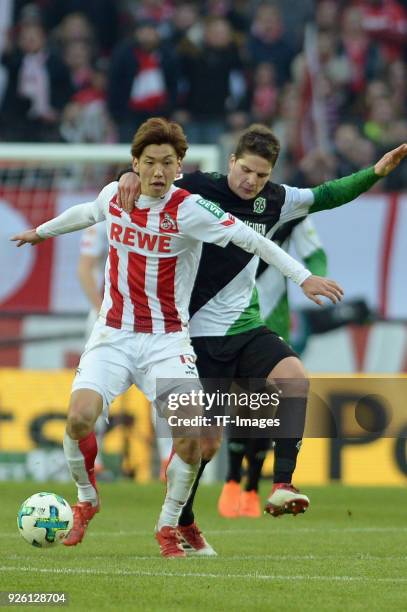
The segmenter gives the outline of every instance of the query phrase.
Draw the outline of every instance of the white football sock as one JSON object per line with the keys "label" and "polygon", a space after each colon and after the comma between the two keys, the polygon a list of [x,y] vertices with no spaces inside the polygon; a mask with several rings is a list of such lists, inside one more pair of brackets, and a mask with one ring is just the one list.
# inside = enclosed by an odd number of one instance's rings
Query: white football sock
{"label": "white football sock", "polygon": [[91,483],[85,463],[85,458],[79,447],[79,441],[73,439],[65,432],[63,443],[64,453],[72,476],[77,486],[78,492],[78,501],[90,501],[93,505],[97,505],[98,501],[97,491]]}
{"label": "white football sock", "polygon": [[168,460],[171,454],[173,443],[171,430],[165,418],[160,417],[154,402],[151,405],[151,412],[152,422],[155,430],[158,454],[161,462]]}
{"label": "white football sock", "polygon": [[167,488],[166,495],[157,526],[158,531],[164,526],[177,527],[179,517],[188,497],[197,472],[199,468],[200,462],[192,465],[185,462],[176,454],[174,454],[167,468]]}
{"label": "white football sock", "polygon": [[172,450],[173,442],[171,437],[162,437],[158,436],[156,439],[157,443],[157,448],[159,456],[161,462],[169,459]]}

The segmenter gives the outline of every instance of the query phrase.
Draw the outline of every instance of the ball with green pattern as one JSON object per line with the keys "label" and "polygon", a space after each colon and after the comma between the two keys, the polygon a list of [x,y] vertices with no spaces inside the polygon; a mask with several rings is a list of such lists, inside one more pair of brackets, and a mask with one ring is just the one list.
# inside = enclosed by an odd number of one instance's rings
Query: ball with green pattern
{"label": "ball with green pattern", "polygon": [[22,536],[29,544],[40,548],[51,547],[63,541],[69,533],[73,525],[73,515],[71,507],[65,499],[57,494],[45,492],[41,492],[33,495],[26,499],[22,504],[19,510],[17,518],[17,523],[19,531]]}

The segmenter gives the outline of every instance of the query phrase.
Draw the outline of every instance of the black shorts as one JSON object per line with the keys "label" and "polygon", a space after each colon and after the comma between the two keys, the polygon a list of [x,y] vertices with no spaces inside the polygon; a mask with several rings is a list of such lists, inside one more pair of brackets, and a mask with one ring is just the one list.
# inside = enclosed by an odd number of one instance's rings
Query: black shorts
{"label": "black shorts", "polygon": [[218,336],[196,337],[192,338],[192,344],[197,356],[197,366],[200,378],[217,379],[265,379],[271,371],[282,359],[293,356],[298,358],[297,353],[279,336],[264,325],[247,332],[228,336]]}

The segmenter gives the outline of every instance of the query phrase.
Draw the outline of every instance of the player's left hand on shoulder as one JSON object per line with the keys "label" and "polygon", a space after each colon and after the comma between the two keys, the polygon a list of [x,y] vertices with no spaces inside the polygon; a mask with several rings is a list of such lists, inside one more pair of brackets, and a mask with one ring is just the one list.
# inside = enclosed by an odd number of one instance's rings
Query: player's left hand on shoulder
{"label": "player's left hand on shoulder", "polygon": [[376,175],[384,177],[394,170],[407,155],[407,144],[405,143],[388,152],[375,164],[374,168]]}
{"label": "player's left hand on shoulder", "polygon": [[334,304],[335,304],[342,300],[344,294],[343,290],[335,281],[318,276],[312,275],[305,280],[302,284],[301,287],[305,295],[312,301],[321,306],[323,305],[323,301],[317,296],[322,296],[327,298]]}
{"label": "player's left hand on shoulder", "polygon": [[117,203],[126,213],[131,213],[134,208],[136,202],[140,196],[140,180],[137,174],[133,172],[127,172],[120,177],[118,186]]}
{"label": "player's left hand on shoulder", "polygon": [[46,239],[42,238],[37,234],[36,229],[30,229],[15,235],[10,238],[11,241],[17,242],[16,247],[20,247],[27,243],[33,245],[35,245],[45,240]]}

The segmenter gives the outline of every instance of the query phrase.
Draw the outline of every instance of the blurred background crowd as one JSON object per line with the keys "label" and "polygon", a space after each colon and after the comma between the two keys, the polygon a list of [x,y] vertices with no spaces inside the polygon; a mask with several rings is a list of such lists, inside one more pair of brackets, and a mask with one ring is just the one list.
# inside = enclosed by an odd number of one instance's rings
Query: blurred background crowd
{"label": "blurred background crowd", "polygon": [[[374,162],[383,152],[407,140],[407,0],[196,0],[2,0],[0,4],[0,141],[91,143],[130,142],[139,124],[150,116],[164,115],[182,123],[191,144],[219,144],[229,151],[238,132],[255,120],[270,125],[282,142],[282,154],[273,178],[303,187],[346,174]],[[399,190],[407,185],[406,164],[390,176],[385,188]]]}

